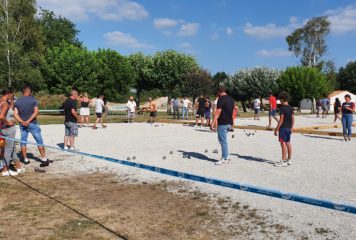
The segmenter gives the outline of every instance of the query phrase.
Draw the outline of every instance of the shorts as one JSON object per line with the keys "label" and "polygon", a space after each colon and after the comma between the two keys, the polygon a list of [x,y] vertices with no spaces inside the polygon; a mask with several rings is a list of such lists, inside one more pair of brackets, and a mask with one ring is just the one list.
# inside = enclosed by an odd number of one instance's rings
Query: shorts
{"label": "shorts", "polygon": [[64,123],[65,127],[65,136],[76,136],[74,137],[78,136],[78,127],[77,123],[71,122],[66,122]]}
{"label": "shorts", "polygon": [[205,109],[198,109],[196,113],[196,116],[197,118],[202,117],[203,118],[205,114]]}
{"label": "shorts", "polygon": [[135,112],[128,112],[128,118],[130,119],[135,118]]}
{"label": "shorts", "polygon": [[276,109],[273,109],[269,111],[269,116],[275,117],[276,115]]}
{"label": "shorts", "polygon": [[102,118],[102,113],[96,113],[97,118]]}
{"label": "shorts", "polygon": [[80,108],[80,115],[83,116],[89,116],[90,114],[90,109],[87,107],[84,107]]}
{"label": "shorts", "polygon": [[292,132],[290,128],[280,128],[279,133],[279,141],[282,143],[289,143],[290,141]]}
{"label": "shorts", "polygon": [[322,110],[325,111],[327,111],[327,107],[326,106],[322,106]]}
{"label": "shorts", "polygon": [[156,117],[157,116],[157,112],[150,112],[150,117]]}
{"label": "shorts", "polygon": [[210,119],[211,118],[211,114],[210,109],[209,111],[205,111],[205,117],[206,119]]}
{"label": "shorts", "polygon": [[28,133],[31,133],[37,144],[42,145],[43,145],[43,139],[41,134],[41,130],[40,126],[36,123],[31,122],[27,127],[26,127],[21,124],[18,126],[20,126],[21,136],[21,141],[20,146],[24,146],[28,145],[26,144],[28,136]]}
{"label": "shorts", "polygon": [[257,114],[260,112],[260,108],[254,108],[254,113]]}

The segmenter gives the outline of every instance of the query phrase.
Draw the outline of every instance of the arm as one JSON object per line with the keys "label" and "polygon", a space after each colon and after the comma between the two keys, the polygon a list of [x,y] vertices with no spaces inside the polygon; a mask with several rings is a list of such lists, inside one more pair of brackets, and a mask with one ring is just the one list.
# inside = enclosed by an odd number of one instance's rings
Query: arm
{"label": "arm", "polygon": [[7,120],[6,118],[6,114],[9,108],[10,107],[6,104],[3,104],[1,108],[0,119],[1,122],[6,124],[8,126],[13,126],[14,124],[14,123]]}
{"label": "arm", "polygon": [[73,108],[71,108],[71,113],[75,119],[78,119],[77,111]]}
{"label": "arm", "polygon": [[295,120],[294,114],[292,114],[292,124],[291,131],[293,132]]}
{"label": "arm", "polygon": [[18,110],[15,106],[14,111],[14,116],[17,121],[22,124],[24,124],[24,120],[20,118],[22,117],[19,116]]}
{"label": "arm", "polygon": [[30,122],[34,120],[37,116],[39,112],[38,106],[35,106],[34,108],[34,112],[28,120],[24,122],[23,126],[24,124],[24,126],[28,126]]}
{"label": "arm", "polygon": [[217,122],[222,110],[221,108],[217,109],[216,109],[213,121],[211,125],[211,130],[215,130],[217,126]]}
{"label": "arm", "polygon": [[[284,114],[281,114],[280,119],[274,133],[275,136],[279,135],[278,134],[278,132],[284,120]],[[292,118],[293,119],[292,122],[292,127],[294,124],[294,114]]]}

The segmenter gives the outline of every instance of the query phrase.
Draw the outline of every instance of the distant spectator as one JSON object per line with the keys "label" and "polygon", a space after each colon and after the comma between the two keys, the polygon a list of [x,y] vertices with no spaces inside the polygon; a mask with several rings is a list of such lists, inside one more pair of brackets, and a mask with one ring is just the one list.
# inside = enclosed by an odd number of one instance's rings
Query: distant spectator
{"label": "distant spectator", "polygon": [[173,115],[174,119],[179,119],[179,101],[175,96],[172,100]]}
{"label": "distant spectator", "polygon": [[344,141],[348,141],[347,140],[351,141],[352,131],[353,114],[355,111],[355,103],[353,102],[351,102],[351,96],[348,94],[346,94],[345,97],[345,101],[342,105],[342,121],[343,129]]}
{"label": "distant spectator", "polygon": [[316,116],[317,118],[320,117],[320,112],[322,108],[321,101],[321,99],[318,99],[316,102]]}
{"label": "distant spectator", "polygon": [[29,132],[32,135],[38,145],[38,149],[40,153],[41,157],[41,166],[49,166],[47,165],[53,161],[46,159],[45,149],[43,146],[43,140],[40,127],[37,122],[36,118],[39,112],[38,103],[33,95],[32,97],[31,88],[27,86],[23,88],[23,96],[16,101],[14,105],[14,115],[16,119],[19,123],[21,134],[21,142],[20,144],[24,163],[26,164],[31,163],[27,157],[27,151],[26,144]]}
{"label": "distant spectator", "polygon": [[83,127],[84,120],[86,123],[88,128],[90,123],[89,117],[90,119],[90,111],[89,107],[90,99],[89,100],[88,95],[85,91],[85,93],[80,95],[78,98],[81,104],[80,113],[81,118],[80,123],[81,123],[80,127]]}
{"label": "distant spectator", "polygon": [[104,99],[104,95],[99,95],[96,100],[95,103],[95,110],[97,118],[93,126],[93,129],[97,129],[97,127],[96,125],[101,122],[102,128],[106,128],[106,126],[103,122],[102,118],[103,116],[103,112],[105,108],[105,104],[103,100]]}
{"label": "distant spectator", "polygon": [[212,104],[208,96],[206,97],[205,108],[205,112],[206,126],[209,126],[210,128],[211,120],[211,112]]}
{"label": "distant spectator", "polygon": [[70,97],[67,98],[64,103],[64,111],[65,119],[64,124],[65,128],[64,145],[64,149],[66,150],[71,149],[69,150],[74,150],[74,145],[75,139],[78,135],[77,114],[77,103],[78,93],[75,89],[70,92]]}
{"label": "distant spectator", "polygon": [[254,99],[253,103],[254,109],[254,120],[260,120],[260,118],[259,118],[261,103],[259,95],[258,97]]}
{"label": "distant spectator", "polygon": [[341,103],[339,99],[340,98],[336,98],[334,104],[334,114],[335,118],[334,119],[334,124],[337,120],[338,118],[341,122],[340,111],[341,113]]}
{"label": "distant spectator", "polygon": [[199,120],[200,118],[200,127],[202,127],[204,122],[205,108],[206,99],[205,99],[203,95],[201,95],[197,100],[195,105],[196,111],[196,126],[198,126]]}
{"label": "distant spectator", "polygon": [[326,118],[327,117],[330,105],[330,102],[328,98],[326,97],[321,100],[322,114],[322,118]]}
{"label": "distant spectator", "polygon": [[269,112],[269,123],[268,127],[270,130],[272,123],[272,117],[278,124],[278,118],[276,116],[277,110],[277,106],[276,97],[275,97],[271,94],[270,93],[269,100],[269,105],[270,103]]}
{"label": "distant spectator", "polygon": [[184,97],[182,101],[182,106],[183,104],[182,111],[182,119],[184,119],[188,120],[189,106],[191,103],[192,102],[188,99],[186,98],[188,97]]}
{"label": "distant spectator", "polygon": [[149,98],[149,104],[150,118],[150,122],[151,124],[155,122],[155,119],[157,115],[157,105],[153,100],[152,98]]}
{"label": "distant spectator", "polygon": [[128,116],[128,123],[132,123],[134,118],[135,118],[136,106],[137,106],[133,96],[130,96],[130,97],[127,103],[126,108],[127,106]]}

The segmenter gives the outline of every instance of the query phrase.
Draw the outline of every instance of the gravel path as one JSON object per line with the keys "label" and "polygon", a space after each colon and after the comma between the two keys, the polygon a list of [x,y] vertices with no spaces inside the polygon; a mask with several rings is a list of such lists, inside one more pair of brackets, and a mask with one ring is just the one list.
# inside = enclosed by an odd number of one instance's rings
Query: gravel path
{"label": "gravel path", "polygon": [[[212,152],[215,148],[220,150],[216,135],[205,128],[196,128],[187,126],[168,124],[157,124],[153,125],[136,123],[132,124],[109,124],[107,129],[94,130],[86,128],[81,129],[75,146],[81,151],[122,159],[135,156],[137,162],[173,169],[186,172],[269,188],[356,205],[356,171],[355,162],[356,140],[347,143],[341,142],[338,138],[296,134],[291,137],[294,149],[293,165],[286,168],[275,168],[272,164],[280,159],[280,146],[273,132],[263,131],[248,131],[238,130],[229,135],[230,149],[232,160],[229,165],[215,166],[213,161],[219,159],[219,155]],[[294,233],[285,233],[284,239],[296,238],[321,239],[329,238],[342,239],[356,239],[356,216],[349,214],[268,197],[215,186],[187,181],[191,187],[209,193],[229,197],[234,201],[238,201],[264,212],[274,223],[286,225],[292,229]],[[51,157],[56,161],[48,170],[53,173],[70,174],[82,174],[95,171],[112,172],[142,181],[177,180],[175,178],[99,160],[74,156],[70,154],[51,151]],[[62,142],[64,130],[62,125],[45,125],[42,129],[46,144],[54,146]],[[297,118],[297,126],[304,126],[328,124],[332,119],[319,119],[301,116]],[[249,119],[240,119],[238,124],[247,125],[257,122]],[[262,126],[267,124],[267,117],[258,122]],[[190,159],[182,157],[183,153],[190,155]],[[254,133],[248,137],[245,133]],[[163,161],[163,155],[168,159]],[[253,237],[259,239],[258,235]]]}

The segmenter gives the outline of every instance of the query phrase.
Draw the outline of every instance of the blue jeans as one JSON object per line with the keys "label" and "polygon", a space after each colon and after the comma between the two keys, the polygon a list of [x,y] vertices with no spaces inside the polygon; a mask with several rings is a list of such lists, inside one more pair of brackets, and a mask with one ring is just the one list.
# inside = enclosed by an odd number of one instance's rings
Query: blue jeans
{"label": "blue jeans", "polygon": [[21,124],[20,125],[21,137],[21,141],[20,146],[26,146],[26,142],[28,137],[28,133],[31,133],[37,144],[43,145],[43,141],[41,133],[41,129],[37,123],[31,123],[26,127]]}
{"label": "blue jeans", "polygon": [[222,152],[222,157],[223,159],[227,159],[229,155],[228,148],[227,138],[227,134],[229,130],[231,127],[231,125],[218,125],[218,139],[221,146]]}
{"label": "blue jeans", "polygon": [[185,115],[187,120],[188,118],[188,108],[187,107],[183,107],[182,112],[182,119],[186,118],[185,117]]}
{"label": "blue jeans", "polygon": [[353,114],[343,114],[342,117],[343,134],[345,136],[347,136],[351,137],[352,133],[352,126],[353,118]]}

